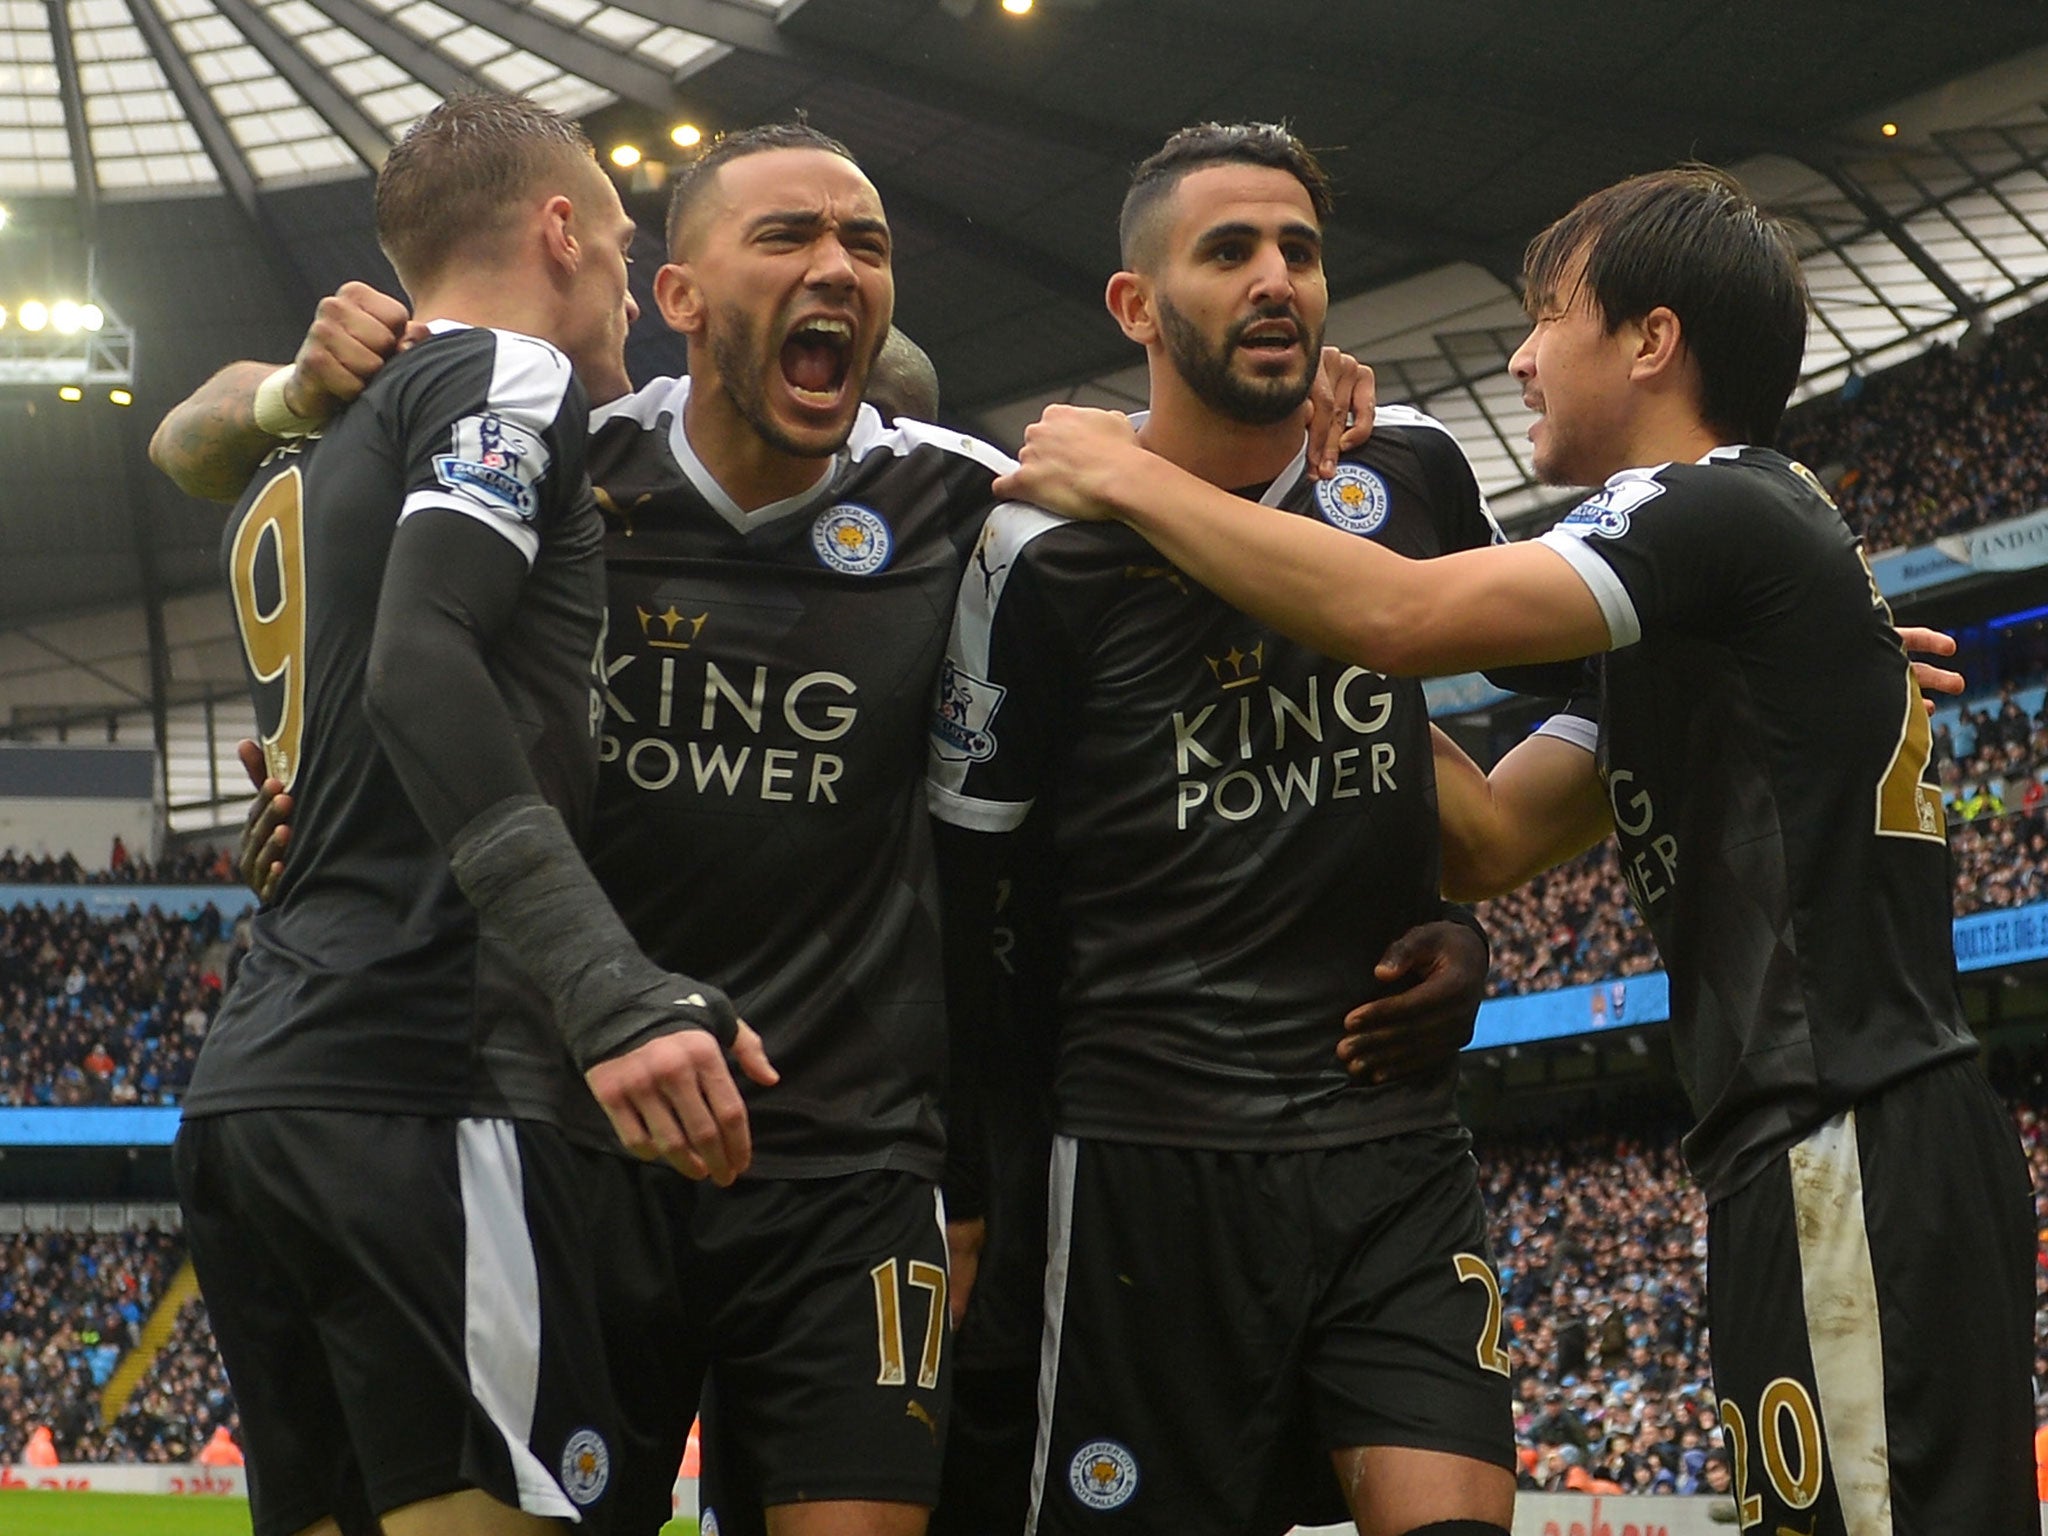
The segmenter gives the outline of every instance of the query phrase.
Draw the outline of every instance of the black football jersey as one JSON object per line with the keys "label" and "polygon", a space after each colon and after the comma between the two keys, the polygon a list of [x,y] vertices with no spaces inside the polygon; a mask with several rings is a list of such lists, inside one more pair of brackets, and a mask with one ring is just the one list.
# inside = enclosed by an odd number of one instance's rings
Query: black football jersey
{"label": "black football jersey", "polygon": [[486,937],[367,721],[361,698],[386,565],[402,520],[424,512],[464,514],[503,536],[530,565],[513,619],[485,657],[542,792],[575,830],[585,825],[595,777],[594,663],[602,617],[601,525],[584,474],[588,408],[563,355],[542,341],[508,332],[447,325],[388,365],[322,436],[285,446],[266,461],[226,527],[224,561],[270,771],[294,794],[293,839],[276,902],[254,919],[252,950],[203,1045],[186,1105],[189,1114],[272,1107],[343,1108],[435,1115],[504,1115],[547,1120],[611,1145],[612,1135],[566,1052],[547,1005],[504,946]]}
{"label": "black football jersey", "polygon": [[598,413],[591,468],[605,514],[610,614],[603,683],[605,714],[592,865],[636,938],[657,962],[722,986],[761,1037],[782,1081],[765,1091],[746,1084],[757,1174],[805,1178],[890,1166],[938,1178],[944,1157],[939,1111],[946,1043],[934,859],[923,799],[923,734],[961,573],[1008,458],[970,437],[907,421],[888,428],[864,406],[845,451],[809,492],[743,513],[694,456],[682,426],[689,380],[663,380]]}
{"label": "black football jersey", "polygon": [[1809,473],[1771,450],[1730,446],[1700,462],[1621,472],[1542,539],[1571,562],[1601,604],[1616,648],[1601,661],[1599,765],[1610,795],[1625,877],[1670,972],[1675,1055],[1699,1119],[1684,1148],[1711,1201],[1736,1190],[1788,1145],[1864,1095],[1932,1063],[1974,1050],[1956,994],[1943,808],[1930,765],[1931,731],[1919,691],[1857,541]]}
{"label": "black football jersey", "polygon": [[[1433,758],[1421,685],[1321,657],[1223,603],[1124,525],[1068,522],[1026,505],[1006,504],[993,513],[963,584],[932,731],[930,805],[941,820],[1000,834],[1048,817],[1062,950],[1055,1098],[1058,1130],[1083,1137],[1210,1148],[1278,1150],[1353,1143],[1454,1121],[1455,1068],[1377,1088],[1350,1079],[1335,1056],[1345,1012],[1384,991],[1372,970],[1392,939],[1441,912]],[[1462,452],[1446,430],[1418,412],[1383,408],[1370,439],[1318,485],[1298,458],[1257,499],[1419,558],[1486,544],[1497,535]]]}

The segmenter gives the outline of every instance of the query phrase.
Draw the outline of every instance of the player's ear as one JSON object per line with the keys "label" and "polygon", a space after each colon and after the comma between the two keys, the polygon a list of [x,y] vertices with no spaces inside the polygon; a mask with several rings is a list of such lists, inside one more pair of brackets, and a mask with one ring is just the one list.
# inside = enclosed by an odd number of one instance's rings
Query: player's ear
{"label": "player's ear", "polygon": [[1682,325],[1674,310],[1658,305],[1632,323],[1635,345],[1631,366],[1631,380],[1642,382],[1669,375],[1672,370],[1682,367],[1688,357]]}
{"label": "player's ear", "polygon": [[672,330],[685,335],[697,334],[702,331],[705,306],[690,264],[670,262],[659,268],[654,276],[653,293],[664,320]]}
{"label": "player's ear", "polygon": [[1149,346],[1158,338],[1159,332],[1154,310],[1151,284],[1142,274],[1122,269],[1110,277],[1105,292],[1106,306],[1127,337],[1140,345]]}
{"label": "player's ear", "polygon": [[574,225],[574,208],[569,198],[558,194],[547,199],[542,206],[541,227],[543,245],[549,260],[564,275],[573,275],[580,263],[580,247]]}

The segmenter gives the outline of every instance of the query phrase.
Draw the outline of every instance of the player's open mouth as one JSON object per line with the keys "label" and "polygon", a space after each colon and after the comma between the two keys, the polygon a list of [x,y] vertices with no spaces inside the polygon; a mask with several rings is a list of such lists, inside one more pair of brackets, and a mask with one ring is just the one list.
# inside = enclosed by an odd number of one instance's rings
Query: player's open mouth
{"label": "player's open mouth", "polygon": [[1265,320],[1243,327],[1237,335],[1237,346],[1245,350],[1268,355],[1288,352],[1297,349],[1300,343],[1300,329],[1290,320]]}
{"label": "player's open mouth", "polygon": [[837,404],[846,382],[853,353],[854,329],[849,321],[834,317],[815,316],[799,321],[790,332],[780,350],[780,368],[785,381],[801,404],[827,409]]}

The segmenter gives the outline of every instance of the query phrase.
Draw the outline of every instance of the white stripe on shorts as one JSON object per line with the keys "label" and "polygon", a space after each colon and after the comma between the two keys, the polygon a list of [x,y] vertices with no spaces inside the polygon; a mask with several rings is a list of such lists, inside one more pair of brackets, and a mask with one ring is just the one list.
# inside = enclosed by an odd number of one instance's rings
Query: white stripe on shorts
{"label": "white stripe on shorts", "polygon": [[[1866,1223],[1854,1109],[1832,1119],[1788,1150],[1806,1324],[1827,1451],[1849,1536],[1892,1536],[1890,1476],[1878,1303]],[[1775,1425],[1758,1425],[1757,1437],[1775,1432]]]}
{"label": "white stripe on shorts", "polygon": [[1036,1531],[1046,1484],[1071,1247],[1078,1141],[1062,1134],[1053,1138],[1048,1178],[1048,1257],[1045,1277],[1044,1326],[1037,1398],[1038,1420],[1025,1533]]}
{"label": "white stripe on shorts", "polygon": [[465,1228],[465,1353],[471,1393],[503,1437],[511,1460],[522,1511],[580,1523],[581,1513],[529,1447],[539,1383],[541,1326],[537,1264],[526,1215],[521,1158],[513,1122],[495,1119],[464,1119],[456,1128]]}

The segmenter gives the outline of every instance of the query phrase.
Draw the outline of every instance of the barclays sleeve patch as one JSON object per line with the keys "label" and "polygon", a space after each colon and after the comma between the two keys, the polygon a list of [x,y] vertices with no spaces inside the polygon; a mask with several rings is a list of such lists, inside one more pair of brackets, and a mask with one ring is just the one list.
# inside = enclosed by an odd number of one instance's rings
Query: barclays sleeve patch
{"label": "barclays sleeve patch", "polygon": [[531,523],[539,512],[538,488],[552,461],[548,450],[539,435],[499,415],[489,412],[460,419],[452,427],[450,451],[433,458],[436,477],[445,488],[496,514]]}
{"label": "barclays sleeve patch", "polygon": [[1662,482],[1648,478],[1630,478],[1610,484],[1572,509],[1556,526],[1557,530],[1582,538],[1592,536],[1619,538],[1627,533],[1633,513],[1668,489]]}
{"label": "barclays sleeve patch", "polygon": [[941,761],[975,763],[989,761],[996,753],[996,741],[989,727],[1008,690],[990,681],[972,676],[948,660],[943,666],[935,712],[929,725],[934,755]]}

